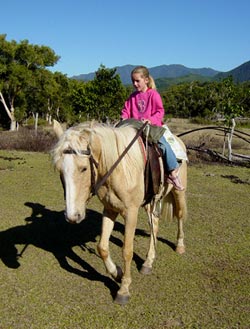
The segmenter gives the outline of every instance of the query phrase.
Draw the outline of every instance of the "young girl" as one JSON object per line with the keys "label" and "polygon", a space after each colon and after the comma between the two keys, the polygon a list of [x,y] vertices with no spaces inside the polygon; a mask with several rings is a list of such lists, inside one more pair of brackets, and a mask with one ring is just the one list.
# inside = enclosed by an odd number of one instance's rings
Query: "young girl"
{"label": "young girl", "polygon": [[[148,121],[151,125],[162,126],[164,115],[164,110],[161,97],[159,93],[156,90],[154,79],[150,76],[147,68],[143,66],[138,66],[132,70],[131,77],[133,85],[136,91],[132,93],[125,103],[121,113],[121,119],[127,119],[134,118],[135,120]],[[184,188],[182,185],[178,176],[178,170],[179,166],[175,155],[166,139],[162,136],[158,142],[158,145],[162,151],[165,164],[165,170],[168,175],[167,182],[172,184],[178,190],[183,190]]]}

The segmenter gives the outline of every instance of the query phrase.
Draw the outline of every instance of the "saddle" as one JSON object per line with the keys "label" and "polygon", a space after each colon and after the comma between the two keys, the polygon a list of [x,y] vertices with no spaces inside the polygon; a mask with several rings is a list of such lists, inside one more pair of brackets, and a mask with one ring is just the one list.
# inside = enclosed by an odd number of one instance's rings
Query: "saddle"
{"label": "saddle", "polygon": [[[146,161],[144,175],[145,186],[144,199],[143,206],[151,202],[155,196],[160,197],[160,194],[164,185],[164,169],[162,157],[162,153],[160,149],[157,144],[161,136],[163,136],[166,129],[163,127],[148,125],[148,129],[143,130],[141,137],[144,150],[143,153],[146,153]],[[121,121],[117,124],[117,127],[126,126],[131,126],[138,131],[142,127],[143,123],[140,121],[133,119],[129,119]]]}

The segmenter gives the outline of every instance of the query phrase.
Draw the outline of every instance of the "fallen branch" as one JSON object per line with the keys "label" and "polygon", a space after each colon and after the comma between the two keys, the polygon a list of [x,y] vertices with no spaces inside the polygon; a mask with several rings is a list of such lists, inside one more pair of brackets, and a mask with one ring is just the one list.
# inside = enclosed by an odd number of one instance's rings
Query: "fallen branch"
{"label": "fallen branch", "polygon": [[230,162],[227,157],[226,157],[222,154],[216,151],[215,151],[208,149],[204,149],[199,147],[191,146],[187,146],[187,149],[196,151],[201,153],[205,153],[212,157],[214,160],[219,161],[217,160],[222,160],[228,162]]}
{"label": "fallen branch", "polygon": [[209,149],[205,149],[199,146],[200,147],[191,146],[187,146],[188,151],[189,150],[193,150],[200,153],[205,153],[209,155],[213,160],[214,161],[221,161],[230,164],[240,165],[249,167],[250,165],[250,156],[238,154],[233,154],[232,153],[233,157],[230,161],[227,157],[220,153],[216,151]]}
{"label": "fallen branch", "polygon": [[[194,129],[181,133],[180,133],[176,136],[181,137],[188,134],[198,131],[203,130],[216,130],[221,131],[225,134],[227,134],[231,132],[230,128],[218,126],[209,126],[207,127],[203,127]],[[241,134],[250,137],[250,134],[235,129],[233,135],[243,140],[248,143],[250,143],[250,139],[245,138],[240,135]]]}

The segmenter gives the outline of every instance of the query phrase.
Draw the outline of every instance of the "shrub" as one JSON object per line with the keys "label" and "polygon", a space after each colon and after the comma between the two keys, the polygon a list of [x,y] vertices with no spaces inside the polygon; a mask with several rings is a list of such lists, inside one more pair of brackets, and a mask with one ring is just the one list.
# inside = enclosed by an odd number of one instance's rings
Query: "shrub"
{"label": "shrub", "polygon": [[56,138],[54,134],[48,130],[43,129],[39,129],[36,131],[27,127],[22,127],[17,131],[0,131],[0,149],[11,150],[19,150],[37,152],[46,152],[50,150],[52,146],[56,141]]}

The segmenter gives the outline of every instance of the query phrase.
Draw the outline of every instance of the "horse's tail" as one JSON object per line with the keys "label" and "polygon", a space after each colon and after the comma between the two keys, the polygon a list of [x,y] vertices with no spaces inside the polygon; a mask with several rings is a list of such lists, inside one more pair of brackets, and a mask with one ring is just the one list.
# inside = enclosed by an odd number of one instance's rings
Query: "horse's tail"
{"label": "horse's tail", "polygon": [[162,200],[162,206],[161,217],[162,219],[166,219],[168,221],[173,221],[175,218],[180,219],[184,219],[184,221],[187,217],[187,208],[185,196],[185,192],[182,192],[174,195],[171,190],[171,192],[164,196]]}

